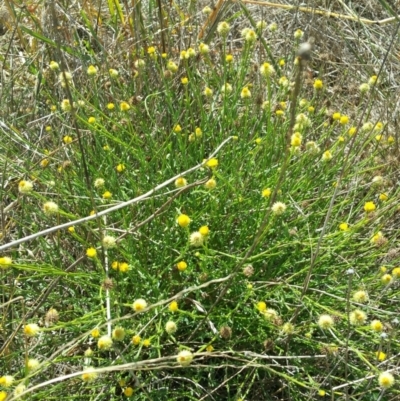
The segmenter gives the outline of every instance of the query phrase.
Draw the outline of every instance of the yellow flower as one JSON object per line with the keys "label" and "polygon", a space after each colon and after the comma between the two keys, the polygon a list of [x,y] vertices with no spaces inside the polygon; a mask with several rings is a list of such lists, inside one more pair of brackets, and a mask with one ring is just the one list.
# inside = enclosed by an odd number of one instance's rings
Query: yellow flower
{"label": "yellow flower", "polygon": [[120,262],[122,263],[118,263],[118,268],[119,272],[124,273],[128,271],[129,271],[129,264],[126,262]]}
{"label": "yellow flower", "polygon": [[124,328],[120,327],[116,327],[113,331],[112,334],[112,338],[117,341],[122,341],[125,337],[125,332]]}
{"label": "yellow flower", "polygon": [[249,89],[247,88],[249,87],[244,87],[241,92],[241,97],[242,99],[249,98],[251,97],[251,93]]}
{"label": "yellow flower", "polygon": [[375,353],[376,356],[379,361],[383,361],[385,360],[387,356],[384,352],[379,351]]}
{"label": "yellow flower", "polygon": [[177,362],[182,366],[189,366],[193,359],[193,353],[187,350],[183,350],[182,352],[181,350],[177,356]]}
{"label": "yellow flower", "polygon": [[367,317],[366,313],[359,309],[357,309],[352,312],[351,312],[349,317],[350,319],[350,323],[353,325],[362,325],[366,323]]}
{"label": "yellow flower", "polygon": [[349,230],[349,226],[348,223],[342,223],[339,225],[339,229],[342,231],[347,231]]}
{"label": "yellow flower", "polygon": [[81,376],[82,380],[86,382],[90,382],[95,380],[98,376],[98,375],[94,369],[88,366],[87,365],[84,369],[84,373]]}
{"label": "yellow flower", "polygon": [[322,160],[324,161],[328,161],[332,159],[332,155],[330,151],[328,150],[327,150],[323,153]]}
{"label": "yellow flower", "polygon": [[205,188],[210,190],[215,188],[217,184],[216,185],[216,180],[213,178],[210,179],[204,184]]}
{"label": "yellow flower", "polygon": [[58,63],[54,61],[50,61],[49,66],[51,70],[55,70],[54,71],[59,69],[59,65]]}
{"label": "yellow flower", "polygon": [[48,215],[52,214],[56,214],[57,213],[59,209],[58,210],[58,206],[55,202],[49,201],[44,203],[43,208],[44,213]]}
{"label": "yellow flower", "polygon": [[174,62],[170,60],[169,62],[168,60],[167,66],[167,70],[168,70],[173,73],[176,73],[178,69],[178,67]]}
{"label": "yellow flower", "polygon": [[97,252],[95,248],[91,247],[87,249],[86,252],[87,257],[91,258],[95,258],[97,254]]}
{"label": "yellow flower", "polygon": [[261,301],[257,303],[256,307],[258,311],[262,312],[266,311],[267,307],[266,303],[262,301]]}
{"label": "yellow flower", "polygon": [[287,207],[283,202],[275,202],[272,206],[271,208],[272,212],[276,215],[280,215],[284,213]]}
{"label": "yellow flower", "polygon": [[39,368],[40,364],[40,363],[37,359],[31,358],[27,360],[26,365],[27,369],[32,372],[37,370]]}
{"label": "yellow flower", "polygon": [[123,111],[128,111],[130,109],[130,105],[126,102],[124,101],[120,103],[120,110]]}
{"label": "yellow flower", "polygon": [[217,31],[221,36],[225,36],[229,33],[230,27],[230,25],[225,21],[223,21],[219,23],[217,27]]}
{"label": "yellow flower", "polygon": [[205,164],[208,167],[212,169],[215,169],[218,165],[218,159],[214,158],[209,159]]}
{"label": "yellow flower", "polygon": [[23,330],[25,335],[28,337],[33,337],[37,335],[39,333],[40,329],[38,325],[33,323],[32,324],[28,324],[24,326]]}
{"label": "yellow flower", "polygon": [[4,268],[3,269],[8,267],[11,266],[12,262],[12,259],[10,257],[6,256],[2,257],[0,257],[0,268]]}
{"label": "yellow flower", "polygon": [[134,389],[132,387],[128,387],[124,389],[124,394],[126,397],[130,397],[133,395]]}
{"label": "yellow flower", "polygon": [[101,350],[109,350],[112,346],[113,342],[110,336],[107,335],[103,335],[105,336],[100,337],[97,343],[98,348]]}
{"label": "yellow flower", "polygon": [[200,234],[204,236],[204,237],[208,235],[209,235],[209,231],[210,231],[208,226],[204,225],[206,226],[201,226],[199,230]]}
{"label": "yellow flower", "polygon": [[204,43],[200,43],[199,46],[199,52],[204,55],[207,55],[210,51],[210,49],[208,45]]}
{"label": "yellow flower", "polygon": [[378,332],[382,332],[383,330],[383,325],[381,321],[377,320],[373,320],[372,322],[371,320],[370,326],[372,330]]}
{"label": "yellow flower", "polygon": [[189,81],[187,77],[183,77],[182,79],[181,77],[181,82],[183,85],[187,85]]}
{"label": "yellow flower", "polygon": [[179,271],[185,271],[187,268],[187,263],[185,261],[181,261],[176,264],[178,265],[176,265]]}
{"label": "yellow flower", "polygon": [[63,137],[63,141],[65,144],[69,144],[72,143],[73,139],[71,136],[67,135]]}
{"label": "yellow flower", "polygon": [[135,345],[139,345],[141,340],[141,337],[137,335],[134,335],[131,340],[131,342]]}
{"label": "yellow flower", "polygon": [[380,201],[381,201],[383,202],[388,200],[388,195],[385,193],[381,193],[379,196]]}
{"label": "yellow flower", "polygon": [[136,300],[135,300],[132,306],[135,312],[141,312],[148,307],[147,302],[143,299],[138,299]]}
{"label": "yellow flower", "polygon": [[151,343],[151,340],[149,339],[144,339],[142,343],[143,346],[146,347],[150,347]]}
{"label": "yellow flower", "polygon": [[299,147],[301,145],[302,141],[302,137],[300,133],[298,131],[291,136],[291,146],[295,147]]}
{"label": "yellow flower", "polygon": [[297,29],[294,33],[294,38],[297,39],[301,39],[303,37],[304,33],[301,29]]}
{"label": "yellow flower", "polygon": [[90,124],[94,124],[96,120],[95,117],[89,117],[88,120],[89,125]]}
{"label": "yellow flower", "polygon": [[213,94],[213,90],[211,89],[212,88],[206,87],[203,92],[203,94],[207,97],[211,97]]}
{"label": "yellow flower", "polygon": [[263,190],[262,193],[262,197],[264,197],[268,198],[271,194],[272,192],[270,188],[267,188]]}
{"label": "yellow flower", "polygon": [[149,55],[154,54],[156,51],[155,47],[151,46],[149,48],[148,46],[147,52]]}
{"label": "yellow flower", "polygon": [[110,199],[112,196],[111,192],[107,191],[105,191],[102,196],[104,200],[105,199]]}
{"label": "yellow flower", "polygon": [[400,267],[397,267],[393,269],[392,272],[393,277],[398,278],[396,279],[400,278]]}
{"label": "yellow flower", "polygon": [[320,79],[316,79],[314,82],[313,86],[315,90],[321,90],[323,87],[323,81]]}
{"label": "yellow flower", "polygon": [[353,299],[355,302],[362,303],[366,303],[369,299],[368,293],[365,291],[361,290],[356,292],[353,294]]}
{"label": "yellow flower", "polygon": [[387,285],[391,283],[393,279],[391,275],[389,274],[384,274],[381,278],[381,282],[385,285]]}
{"label": "yellow flower", "polygon": [[334,121],[340,120],[341,116],[342,115],[338,112],[334,112],[336,113],[333,113],[332,118]]}
{"label": "yellow flower", "polygon": [[7,375],[0,377],[0,385],[7,388],[11,386],[15,380],[13,376]]}
{"label": "yellow flower", "polygon": [[334,324],[334,320],[333,319],[330,315],[324,314],[320,316],[318,320],[318,325],[323,329],[328,329],[332,328]]}
{"label": "yellow flower", "polygon": [[176,323],[172,321],[168,321],[165,326],[165,329],[168,334],[172,334],[176,332],[177,328],[177,327]]}
{"label": "yellow flower", "polygon": [[378,380],[379,386],[383,388],[384,389],[390,388],[394,384],[395,380],[393,375],[389,372],[383,372],[379,375]]}
{"label": "yellow flower", "polygon": [[87,70],[88,75],[92,76],[97,74],[98,71],[96,67],[92,65],[90,65]]}
{"label": "yellow flower", "polygon": [[177,221],[178,225],[183,228],[188,226],[189,225],[191,220],[190,219],[186,214],[182,214],[178,216]]}
{"label": "yellow flower", "polygon": [[268,78],[274,75],[275,74],[275,70],[274,70],[273,66],[266,62],[260,66],[260,72],[263,77]]}
{"label": "yellow flower", "polygon": [[100,330],[97,328],[93,329],[91,332],[91,336],[94,338],[96,338],[100,337]]}
{"label": "yellow flower", "polygon": [[109,71],[110,76],[113,78],[117,77],[119,74],[118,70],[110,68]]}
{"label": "yellow flower", "polygon": [[113,103],[108,103],[107,106],[106,106],[108,110],[112,110],[115,109],[115,104]]}
{"label": "yellow flower", "polygon": [[180,133],[182,130],[181,126],[178,124],[174,126],[173,131],[176,133]]}
{"label": "yellow flower", "polygon": [[40,166],[43,168],[47,167],[47,166],[49,163],[49,159],[44,159],[40,162]]}
{"label": "yellow flower", "polygon": [[5,401],[7,397],[7,392],[3,391],[0,391],[0,401]]}
{"label": "yellow flower", "polygon": [[175,180],[175,187],[178,188],[185,187],[187,184],[187,180],[185,178],[181,177],[180,177]]}
{"label": "yellow flower", "polygon": [[227,63],[231,63],[233,60],[233,55],[229,54],[227,54],[225,58],[225,60]]}
{"label": "yellow flower", "polygon": [[376,207],[374,203],[375,202],[370,201],[368,202],[366,202],[364,206],[364,209],[366,213],[370,213],[374,211],[375,211]]}
{"label": "yellow flower", "polygon": [[343,115],[341,116],[339,121],[341,125],[345,125],[348,124],[349,120],[349,117],[345,115]]}
{"label": "yellow flower", "polygon": [[171,312],[175,312],[179,310],[178,305],[179,304],[175,301],[172,301],[169,305],[169,309]]}
{"label": "yellow flower", "polygon": [[189,240],[190,244],[191,245],[195,247],[200,247],[202,246],[204,241],[204,237],[200,232],[196,231],[192,233],[191,232]]}
{"label": "yellow flower", "polygon": [[118,164],[116,167],[117,172],[121,173],[122,172],[124,171],[126,167],[125,166],[124,164]]}

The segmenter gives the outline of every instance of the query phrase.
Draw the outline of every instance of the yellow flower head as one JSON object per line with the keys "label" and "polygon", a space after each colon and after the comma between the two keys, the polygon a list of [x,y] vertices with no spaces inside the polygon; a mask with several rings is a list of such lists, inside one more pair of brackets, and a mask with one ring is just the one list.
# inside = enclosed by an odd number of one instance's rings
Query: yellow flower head
{"label": "yellow flower head", "polygon": [[328,329],[332,328],[334,324],[334,320],[333,319],[330,315],[324,314],[320,316],[318,320],[318,326],[319,326],[323,329]]}
{"label": "yellow flower head", "polygon": [[205,226],[201,226],[199,229],[200,234],[204,236],[204,237],[208,236],[210,231],[208,226],[204,225]]}
{"label": "yellow flower head", "polygon": [[100,350],[109,350],[112,346],[113,342],[110,336],[106,335],[100,337],[98,341],[97,345]]}
{"label": "yellow flower head", "polygon": [[365,291],[361,290],[356,292],[353,294],[353,300],[356,302],[360,303],[364,303],[368,302],[369,298],[368,293]]}
{"label": "yellow flower head", "polygon": [[186,186],[187,184],[187,180],[185,178],[181,177],[180,177],[175,180],[175,187],[177,188],[181,188]]}
{"label": "yellow flower head", "polygon": [[193,353],[187,350],[181,350],[177,356],[177,362],[182,366],[189,366],[193,359]]}
{"label": "yellow flower head", "polygon": [[0,377],[0,385],[7,388],[8,387],[12,386],[12,385],[14,381],[15,380],[13,376],[7,375]]}
{"label": "yellow flower head", "polygon": [[31,181],[23,180],[21,180],[18,185],[19,192],[22,194],[27,194],[33,191],[33,185]]}
{"label": "yellow flower head", "polygon": [[339,225],[339,229],[342,231],[347,231],[349,230],[349,226],[348,223],[344,223],[346,222],[342,223]]}
{"label": "yellow flower head", "polygon": [[186,214],[182,214],[178,216],[177,221],[178,225],[183,228],[188,226],[189,225],[191,220],[190,219]]}
{"label": "yellow flower head", "polygon": [[49,201],[44,203],[43,208],[44,213],[50,215],[50,214],[54,214],[58,213],[58,206],[55,202]]}
{"label": "yellow flower head", "polygon": [[120,103],[120,110],[123,111],[128,111],[130,109],[130,105],[126,102],[124,101]]}
{"label": "yellow flower head", "polygon": [[185,261],[181,261],[176,264],[178,265],[176,265],[179,271],[185,271],[187,268],[187,263]]}
{"label": "yellow flower head", "polygon": [[96,67],[92,65],[90,65],[87,70],[87,74],[91,76],[92,76],[96,75],[98,71]]}
{"label": "yellow flower head", "polygon": [[175,312],[179,310],[178,305],[179,304],[175,301],[172,301],[169,305],[169,309],[171,312]]}
{"label": "yellow flower head", "polygon": [[125,165],[120,163],[120,165],[119,163],[116,167],[117,172],[121,173],[122,172],[126,169]]}
{"label": "yellow flower head", "polygon": [[217,32],[222,36],[227,36],[230,30],[230,25],[225,21],[223,21],[219,23],[217,27]]}
{"label": "yellow flower head", "polygon": [[110,191],[105,191],[102,196],[104,200],[105,199],[109,199],[113,196],[112,195]]}
{"label": "yellow flower head", "polygon": [[87,257],[91,258],[95,258],[97,256],[97,252],[95,248],[91,247],[87,249],[86,252]]}
{"label": "yellow flower head", "polygon": [[395,382],[394,376],[389,372],[383,372],[379,375],[378,380],[379,386],[384,389],[385,389],[389,388],[393,386]]}
{"label": "yellow flower head", "polygon": [[33,337],[37,335],[40,331],[40,329],[38,325],[33,323],[32,324],[28,324],[24,326],[23,330],[25,335],[28,337]]}
{"label": "yellow flower head", "polygon": [[132,306],[135,312],[141,312],[145,309],[147,308],[147,302],[143,299],[138,299],[136,300],[135,300]]}
{"label": "yellow flower head", "polygon": [[0,257],[0,268],[4,268],[3,269],[11,266],[12,264],[12,259],[10,257],[6,256],[2,257]]}
{"label": "yellow flower head", "polygon": [[141,337],[138,335],[134,335],[131,340],[131,342],[135,345],[139,345],[141,341]]}
{"label": "yellow flower head", "polygon": [[370,326],[372,330],[378,332],[382,332],[383,330],[383,325],[381,321],[377,320],[373,320],[372,322],[371,320]]}
{"label": "yellow flower head", "polygon": [[208,167],[212,169],[215,169],[218,165],[218,159],[214,158],[209,159],[205,164]]}
{"label": "yellow flower head", "polygon": [[369,201],[365,203],[364,208],[364,209],[366,213],[370,213],[376,210],[376,207],[374,203],[375,202]]}
{"label": "yellow flower head", "polygon": [[217,184],[216,185],[216,180],[213,178],[210,179],[204,184],[205,188],[210,190],[215,188]]}
{"label": "yellow flower head", "polygon": [[249,89],[247,88],[249,87],[244,87],[241,92],[241,98],[244,99],[249,98],[251,97],[251,93]]}
{"label": "yellow flower head", "polygon": [[359,309],[357,309],[351,312],[349,317],[350,319],[350,323],[353,325],[361,325],[365,324],[366,320],[367,320],[367,316],[365,312]]}
{"label": "yellow flower head", "polygon": [[314,82],[313,86],[315,90],[319,90],[323,89],[323,81],[320,79],[316,79]]}

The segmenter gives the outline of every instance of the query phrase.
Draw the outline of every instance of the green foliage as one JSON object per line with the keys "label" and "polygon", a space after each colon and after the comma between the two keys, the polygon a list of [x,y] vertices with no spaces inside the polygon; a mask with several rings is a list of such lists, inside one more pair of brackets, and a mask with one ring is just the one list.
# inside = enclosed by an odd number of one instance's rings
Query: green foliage
{"label": "green foliage", "polygon": [[[86,1],[80,14],[83,27],[61,25],[57,35],[47,37],[38,22],[22,24],[20,33],[33,41],[25,50],[26,56],[14,69],[10,53],[4,59],[6,70],[13,72],[2,88],[2,134],[0,166],[2,172],[0,265],[2,278],[0,373],[16,378],[11,387],[0,377],[1,390],[13,396],[26,385],[25,399],[131,400],[309,400],[325,394],[333,400],[346,395],[352,400],[398,398],[398,385],[386,390],[377,378],[381,371],[396,371],[396,356],[399,352],[397,311],[400,278],[398,240],[397,138],[392,132],[392,121],[383,121],[375,108],[384,92],[383,79],[365,75],[357,86],[369,80],[369,92],[358,92],[358,105],[349,112],[347,98],[332,98],[333,82],[320,70],[319,82],[309,75],[311,63],[297,56],[303,32],[297,31],[294,39],[257,23],[258,15],[241,5],[225,20],[250,27],[239,35],[232,26],[228,36],[218,25],[207,49],[196,37],[207,18],[201,13],[186,16],[185,9],[174,2],[174,10],[160,10],[168,53],[163,54],[161,37],[145,10],[136,5],[129,19],[122,3],[110,0],[103,11]],[[14,241],[64,223],[70,225],[19,243]],[[184,350],[193,352],[193,361],[186,367],[176,356]],[[149,193],[141,199],[96,217],[99,212]],[[190,224],[182,228],[176,221],[181,213],[190,217]],[[352,296],[360,289],[369,295],[365,303]],[[321,315],[330,315],[333,323],[324,327],[319,321]],[[28,324],[39,324],[41,333],[31,336]],[[28,368],[28,358],[40,360],[37,370]],[[277,45],[284,39],[290,51],[281,54]],[[177,331],[166,332],[166,322],[176,322]],[[354,309],[364,311],[367,320],[357,319]],[[149,10],[158,10],[158,2],[149,1]],[[111,347],[107,337],[117,328]],[[169,185],[154,189],[175,176]],[[252,43],[252,33],[263,38]],[[92,214],[93,219],[73,223]],[[202,245],[195,246],[195,235]]]}

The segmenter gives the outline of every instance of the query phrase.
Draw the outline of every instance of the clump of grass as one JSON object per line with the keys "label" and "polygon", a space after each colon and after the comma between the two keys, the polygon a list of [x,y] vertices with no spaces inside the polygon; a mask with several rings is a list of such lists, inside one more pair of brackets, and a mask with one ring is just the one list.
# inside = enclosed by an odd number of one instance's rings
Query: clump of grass
{"label": "clump of grass", "polygon": [[[36,15],[42,9],[18,11],[18,31],[24,39],[25,60],[7,51],[3,69],[12,73],[1,93],[3,104],[8,104],[2,128],[9,141],[2,142],[1,241],[2,304],[0,400],[69,398],[75,393],[80,400],[105,399],[121,396],[137,399],[286,399],[297,400],[317,398],[378,399],[398,396],[397,375],[398,334],[397,301],[400,274],[398,240],[397,138],[391,120],[382,113],[380,100],[385,94],[385,65],[377,64],[361,78],[351,77],[357,88],[357,105],[335,93],[329,74],[312,75],[319,50],[312,51],[303,30],[296,26],[288,37],[276,21],[267,26],[253,10],[238,6],[231,12],[175,8],[169,11],[156,1],[127,10],[116,0],[103,10],[86,1],[79,16],[61,4],[42,10],[52,20],[61,17],[56,33],[47,31]],[[150,23],[154,10],[159,10],[161,33]],[[11,49],[15,45],[11,31],[5,35]],[[26,88],[22,82],[36,82],[35,90]],[[207,30],[204,41],[196,36]],[[281,40],[288,51],[280,53]],[[79,21],[68,28],[65,21]]]}

